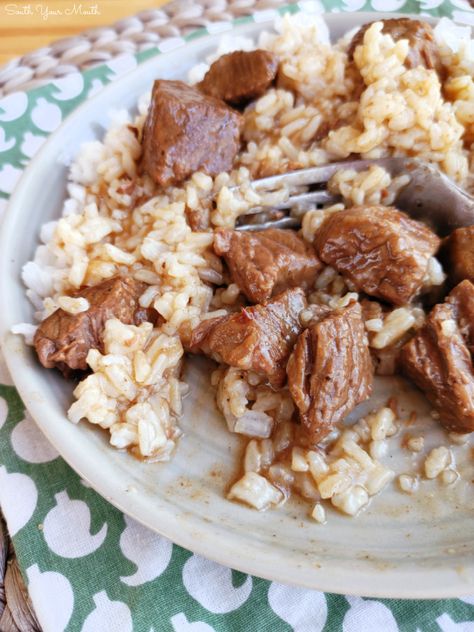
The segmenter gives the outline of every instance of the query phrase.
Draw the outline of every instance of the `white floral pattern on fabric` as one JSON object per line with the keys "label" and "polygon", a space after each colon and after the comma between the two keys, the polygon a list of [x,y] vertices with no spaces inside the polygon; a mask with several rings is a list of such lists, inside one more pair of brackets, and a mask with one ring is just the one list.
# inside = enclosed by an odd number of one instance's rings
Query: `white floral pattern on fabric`
{"label": "white floral pattern on fabric", "polygon": [[21,118],[24,114],[28,106],[28,98],[25,92],[15,92],[5,97],[0,100],[0,121],[5,122],[10,122]]}
{"label": "white floral pattern on fabric", "polygon": [[0,127],[0,152],[8,151],[10,149],[15,146],[16,142],[15,138],[13,138],[7,139],[6,136],[5,132],[2,127],[1,129]]}
{"label": "white floral pattern on fabric", "polygon": [[62,113],[60,107],[47,101],[43,98],[39,98],[34,108],[31,113],[31,119],[34,125],[40,130],[46,132],[52,132],[59,126],[62,120]]}
{"label": "white floral pattern on fabric", "polygon": [[120,601],[111,601],[105,590],[94,595],[95,608],[87,617],[80,632],[133,632],[133,623],[130,609],[126,604]]}
{"label": "white floral pattern on fabric", "polygon": [[[35,464],[46,463],[58,458],[59,454],[44,436],[39,429],[28,413],[26,413],[25,418],[16,425],[11,434],[11,440],[12,446],[16,454],[24,461]],[[0,399],[0,426],[1,428],[2,404]]]}
{"label": "white floral pattern on fabric", "polygon": [[322,632],[326,624],[327,618],[327,604],[325,595],[323,593],[306,589],[290,587],[275,582],[271,582],[268,593],[268,601],[273,611],[284,621],[290,625],[295,632]]}
{"label": "white floral pattern on fabric", "polygon": [[[77,558],[86,556],[96,551],[103,543],[107,534],[108,526],[105,522],[95,535],[90,534],[91,512],[89,507],[83,500],[70,500],[66,489],[55,495],[56,505],[47,514],[43,523],[43,533],[48,546],[55,554],[65,558]],[[72,525],[74,525],[74,537],[67,537]]]}
{"label": "white floral pattern on fabric", "polygon": [[249,575],[241,586],[235,587],[232,581],[232,570],[200,556],[193,554],[184,565],[182,573],[183,583],[188,593],[202,606],[211,612],[217,614],[228,613],[241,607],[249,598],[252,588],[252,579]]}
{"label": "white floral pattern on fabric", "polygon": [[28,523],[36,509],[38,497],[38,492],[34,481],[26,474],[14,472],[8,473],[6,466],[0,466],[0,505],[8,518],[8,526],[10,535],[13,537]]}
{"label": "white floral pattern on fabric", "polygon": [[444,613],[436,619],[436,623],[437,623],[442,632],[474,632],[474,623],[466,621],[455,622],[448,613]]}
{"label": "white floral pattern on fabric", "polygon": [[2,428],[7,419],[8,413],[8,406],[6,400],[2,397],[0,397],[0,429]]}
{"label": "white floral pattern on fabric", "polygon": [[137,569],[132,575],[120,577],[121,582],[129,586],[139,586],[155,579],[162,575],[167,568],[170,562],[172,553],[172,546],[171,542],[146,528],[127,516],[124,516],[126,527],[120,537],[120,548],[124,556],[136,565]]}
{"label": "white floral pattern on fabric", "polygon": [[79,72],[75,72],[55,80],[52,83],[56,89],[52,95],[55,100],[65,101],[73,99],[80,95],[84,87],[84,78]]}
{"label": "white floral pattern on fabric", "polygon": [[173,627],[174,632],[215,632],[215,628],[201,621],[189,622],[185,614],[184,613],[180,613],[171,617],[170,621]]}
{"label": "white floral pattern on fabric", "polygon": [[364,629],[364,632],[377,632],[382,629],[385,632],[399,632],[399,628],[395,619],[390,609],[379,601],[371,600],[365,600],[359,597],[345,597],[350,605],[350,609],[346,612],[343,622],[343,632],[352,632],[356,630]]}
{"label": "white floral pattern on fabric", "polygon": [[[69,580],[63,575],[57,572],[51,571],[40,572],[38,565],[36,564],[26,569],[26,573],[28,582],[28,590],[35,606],[35,611],[39,621],[45,631],[50,632],[63,632],[71,618],[74,605],[74,594]],[[51,606],[53,601],[54,607]]]}
{"label": "white floral pattern on fabric", "polygon": [[406,0],[372,0],[371,5],[373,10],[378,11],[401,11],[406,3]]}

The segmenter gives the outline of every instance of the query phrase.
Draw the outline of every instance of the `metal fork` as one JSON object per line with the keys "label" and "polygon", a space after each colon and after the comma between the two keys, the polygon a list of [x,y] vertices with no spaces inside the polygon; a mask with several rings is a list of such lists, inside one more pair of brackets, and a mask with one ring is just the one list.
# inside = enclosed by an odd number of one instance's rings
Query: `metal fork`
{"label": "metal fork", "polygon": [[[281,202],[267,206],[253,207],[240,216],[237,230],[262,230],[266,228],[292,228],[300,226],[304,214],[307,210],[326,204],[339,202],[342,197],[330,193],[325,187],[329,179],[340,169],[366,170],[373,165],[378,165],[387,170],[392,177],[408,174],[411,180],[398,192],[394,204],[413,218],[421,220],[428,224],[441,236],[447,235],[457,227],[474,225],[474,197],[468,194],[434,166],[415,159],[398,157],[375,160],[356,160],[333,163],[319,167],[304,169],[256,180],[251,183],[251,188],[260,194],[288,188],[290,192]],[[267,221],[268,213],[276,210],[280,212],[289,210],[289,214],[278,219]],[[302,187],[316,187],[316,190],[307,190],[302,193],[297,190]]]}

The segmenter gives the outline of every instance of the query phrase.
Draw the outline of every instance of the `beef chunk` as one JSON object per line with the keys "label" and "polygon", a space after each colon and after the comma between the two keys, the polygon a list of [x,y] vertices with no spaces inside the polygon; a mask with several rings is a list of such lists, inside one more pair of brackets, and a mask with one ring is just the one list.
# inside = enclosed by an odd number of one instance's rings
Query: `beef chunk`
{"label": "beef chunk", "polygon": [[396,305],[401,305],[410,301],[422,288],[430,257],[438,250],[440,240],[428,227],[394,208],[381,206],[365,206],[351,208],[329,215],[315,235],[316,252],[323,261],[332,266],[349,279],[357,289]]}
{"label": "beef chunk", "polygon": [[302,329],[299,319],[299,314],[307,305],[303,290],[297,288],[287,290],[271,300],[259,305],[244,308],[238,313],[202,322],[193,332],[189,348],[195,352],[201,351],[219,361],[240,369],[253,371],[266,377],[271,385],[277,388],[283,385],[286,377],[285,370],[288,357],[295,342]]}
{"label": "beef chunk", "polygon": [[99,284],[76,292],[73,296],[86,298],[90,305],[89,310],[73,315],[61,309],[57,310],[40,323],[34,338],[34,345],[41,363],[47,368],[56,367],[66,373],[70,370],[87,370],[86,358],[90,349],[98,349],[103,352],[103,333],[107,319],[116,318],[127,324],[137,324],[150,319],[151,313],[139,306],[138,299],[147,286],[130,278],[115,277]]}
{"label": "beef chunk", "polygon": [[205,95],[197,89],[179,81],[157,80],[154,84],[150,106],[143,130],[142,147],[142,167],[160,186],[177,185],[196,171],[201,170],[212,176],[231,169],[240,145],[240,133],[243,120],[240,114],[230,108],[220,100]]}
{"label": "beef chunk", "polygon": [[448,296],[447,303],[454,309],[454,313],[462,336],[471,356],[474,357],[474,284],[466,279],[455,287]]}
{"label": "beef chunk", "polygon": [[273,53],[260,49],[248,52],[236,51],[223,55],[211,65],[203,80],[198,86],[205,94],[221,99],[232,105],[243,105],[261,96],[271,84],[275,78],[278,68],[278,58]]}
{"label": "beef chunk", "polygon": [[321,263],[316,256],[312,247],[308,245],[292,230],[270,229],[259,231],[237,231],[221,229],[216,232],[214,246],[215,253],[224,257],[234,281],[251,302],[259,303],[289,287],[301,286],[306,288],[313,284],[317,273],[321,267]]}
{"label": "beef chunk", "polygon": [[466,279],[453,289],[445,303],[436,305],[430,313],[425,324],[412,339],[402,348],[400,364],[402,370],[423,392],[440,414],[440,421],[449,430],[465,433],[474,431],[474,285]]}
{"label": "beef chunk", "polygon": [[450,279],[455,283],[458,283],[465,279],[474,282],[474,226],[455,229],[446,240],[443,249],[445,259],[447,263],[446,268],[449,272]]}
{"label": "beef chunk", "polygon": [[[405,66],[409,69],[423,66],[428,69],[434,69],[442,79],[444,75],[444,71],[438,46],[435,40],[432,27],[424,21],[407,18],[396,18],[381,20],[383,24],[383,33],[391,35],[394,41],[404,39],[408,39],[409,43],[409,51],[405,61]],[[349,59],[352,59],[357,46],[363,43],[363,39],[366,31],[374,23],[371,22],[362,26],[353,37],[348,50]]]}
{"label": "beef chunk", "polygon": [[287,369],[289,390],[300,413],[301,423],[311,444],[316,444],[330,432],[333,426],[344,419],[356,405],[369,397],[372,389],[373,369],[360,304],[354,301],[346,308],[336,310],[325,316],[318,322],[313,324],[300,335],[288,362]]}

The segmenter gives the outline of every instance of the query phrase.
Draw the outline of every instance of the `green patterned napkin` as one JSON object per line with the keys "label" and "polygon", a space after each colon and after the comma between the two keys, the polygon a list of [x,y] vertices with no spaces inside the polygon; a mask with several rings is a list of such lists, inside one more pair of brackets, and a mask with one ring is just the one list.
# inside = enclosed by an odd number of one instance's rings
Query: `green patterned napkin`
{"label": "green patterned napkin", "polygon": [[[342,596],[291,587],[244,575],[192,554],[141,526],[108,504],[71,470],[42,435],[27,413],[0,357],[0,501],[38,618],[45,631],[120,632],[173,630],[177,632],[288,630],[311,632],[339,630],[373,632],[474,631],[474,597],[459,600],[415,601],[377,600]],[[17,92],[0,100],[0,212],[5,206],[8,198],[27,163],[47,137],[76,106],[102,87],[159,50],[154,49],[138,56],[124,55],[100,67],[67,76],[28,93]],[[302,9],[334,11],[377,10],[452,16],[460,22],[474,24],[474,12],[464,0],[371,0],[325,0],[321,2],[300,2]]]}

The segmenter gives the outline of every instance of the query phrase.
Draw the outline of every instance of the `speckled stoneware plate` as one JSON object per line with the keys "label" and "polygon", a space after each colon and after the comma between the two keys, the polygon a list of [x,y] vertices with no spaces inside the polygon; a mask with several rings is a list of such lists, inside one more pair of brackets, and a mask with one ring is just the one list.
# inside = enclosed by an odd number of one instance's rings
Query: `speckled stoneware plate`
{"label": "speckled stoneware plate", "polygon": [[[175,51],[151,59],[105,89],[76,110],[48,140],[27,169],[12,199],[2,229],[0,247],[0,310],[2,346],[12,377],[33,417],[67,462],[105,498],[134,518],[186,548],[237,569],[271,579],[334,592],[391,597],[446,597],[474,593],[474,540],[472,536],[473,512],[472,473],[465,469],[465,480],[451,489],[435,482],[424,482],[416,495],[408,496],[397,490],[395,482],[380,497],[375,497],[367,510],[354,520],[328,510],[328,525],[322,526],[307,517],[308,507],[293,501],[278,509],[263,514],[225,500],[226,487],[235,475],[242,448],[239,438],[228,433],[215,405],[209,382],[209,365],[201,359],[188,363],[186,380],[191,384],[191,394],[187,397],[182,425],[185,433],[170,464],[144,464],[109,447],[106,435],[85,423],[74,426],[64,416],[71,399],[71,388],[57,373],[43,369],[20,337],[8,333],[12,324],[32,320],[32,311],[20,279],[21,266],[33,255],[41,223],[59,216],[65,194],[66,173],[64,154],[74,155],[82,142],[102,136],[110,108],[133,107],[137,97],[148,89],[154,77],[185,78],[187,70],[215,48],[219,35],[200,38]],[[384,404],[388,393],[397,392],[402,414],[416,408],[428,445],[446,444],[446,435],[438,429],[423,398],[401,380],[379,379],[369,408]],[[335,38],[354,26],[373,19],[373,14],[330,14],[327,21]],[[397,473],[413,471],[412,453],[398,449],[386,459]],[[269,24],[255,23],[234,27],[237,35],[255,35]]]}

